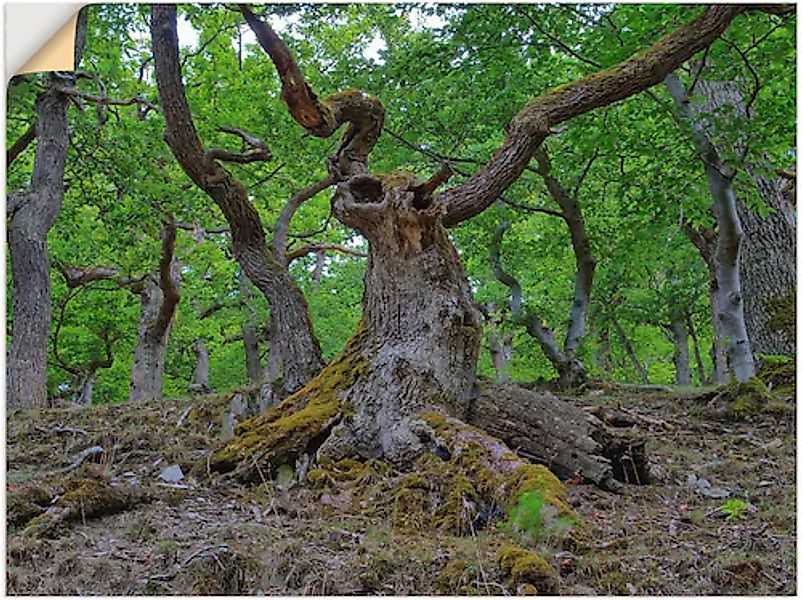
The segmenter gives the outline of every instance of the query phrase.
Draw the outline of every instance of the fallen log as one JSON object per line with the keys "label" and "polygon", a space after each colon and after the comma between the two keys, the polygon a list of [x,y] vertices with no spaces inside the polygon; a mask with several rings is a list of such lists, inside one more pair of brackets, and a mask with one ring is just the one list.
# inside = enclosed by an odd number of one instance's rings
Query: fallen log
{"label": "fallen log", "polygon": [[479,382],[479,394],[473,402],[467,422],[502,440],[511,448],[528,459],[546,466],[559,477],[565,479],[577,477],[612,491],[620,490],[622,483],[646,484],[650,481],[648,462],[644,437],[638,433],[610,426],[581,408],[561,400],[552,393],[530,391],[511,383]]}

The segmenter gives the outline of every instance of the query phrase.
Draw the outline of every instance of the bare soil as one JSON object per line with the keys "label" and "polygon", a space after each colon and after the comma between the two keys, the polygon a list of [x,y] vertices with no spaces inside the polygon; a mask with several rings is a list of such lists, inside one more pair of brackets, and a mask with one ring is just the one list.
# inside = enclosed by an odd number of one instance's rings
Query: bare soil
{"label": "bare soil", "polygon": [[[576,480],[569,482],[570,502],[583,522],[568,536],[530,536],[493,527],[463,536],[393,526],[390,520],[341,509],[307,484],[270,482],[246,487],[206,476],[204,466],[209,451],[220,444],[220,417],[226,404],[225,396],[105,407],[51,409],[40,413],[12,413],[7,423],[7,590],[9,594],[63,595],[267,594],[294,595],[518,594],[532,591],[511,580],[498,563],[499,548],[510,542],[535,549],[560,573],[560,593],[575,595],[791,595],[796,593],[796,468],[794,405],[739,422],[714,419],[703,402],[678,392],[618,391],[590,392],[576,402],[622,408],[641,417],[656,481],[649,485],[627,485],[621,494],[611,494]],[[66,504],[69,492],[86,481],[99,482],[92,497],[78,497],[78,510],[60,512],[60,521],[46,530],[35,529],[31,517]],[[164,467],[179,464],[186,476],[175,484],[158,479]],[[103,491],[125,496],[126,502],[109,502]],[[81,452],[94,446],[102,447],[75,465]]]}

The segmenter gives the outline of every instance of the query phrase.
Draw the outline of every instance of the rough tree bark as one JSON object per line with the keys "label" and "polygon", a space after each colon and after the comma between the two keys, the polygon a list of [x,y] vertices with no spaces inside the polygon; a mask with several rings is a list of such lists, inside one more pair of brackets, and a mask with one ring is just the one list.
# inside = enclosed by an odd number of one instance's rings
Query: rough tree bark
{"label": "rough tree bark", "polygon": [[728,364],[737,381],[742,382],[754,376],[756,371],[745,322],[740,275],[740,251],[743,234],[732,184],[736,172],[722,160],[718,151],[704,130],[704,125],[692,113],[683,83],[677,75],[673,73],[665,78],[665,84],[674,101],[678,111],[691,127],[693,143],[704,165],[709,190],[714,202],[718,231],[718,237],[715,255],[716,279],[718,286],[717,305],[721,326],[726,336]]}
{"label": "rough tree bark", "polygon": [[259,350],[259,343],[260,339],[259,330],[257,324],[257,318],[256,309],[252,300],[252,290],[250,281],[240,273],[239,280],[240,292],[243,298],[247,315],[241,326],[243,344],[245,356],[246,368],[246,372],[249,382],[257,385],[261,383],[262,379],[262,368]]}
{"label": "rough tree bark", "polygon": [[[518,178],[553,125],[598,107],[620,100],[660,82],[665,75],[712,42],[745,7],[714,6],[649,49],[612,68],[543,95],[526,106],[513,121],[504,144],[485,167],[467,181],[437,196],[433,191],[448,178],[443,171],[425,183],[413,176],[369,174],[367,158],[381,130],[385,113],[380,101],[353,89],[321,99],[312,92],[284,42],[244,6],[239,7],[280,74],[283,98],[293,116],[312,136],[327,137],[348,122],[341,145],[328,163],[330,175],[338,181],[331,212],[344,224],[359,229],[370,241],[361,326],[342,353],[305,387],[265,415],[247,424],[239,436],[211,458],[209,466],[222,472],[241,467],[253,472],[252,464],[260,462],[269,470],[306,452],[333,458],[350,456],[379,457],[405,465],[427,450],[437,452],[443,424],[451,426],[468,417],[476,396],[475,367],[481,325],[459,258],[444,229],[484,211]],[[478,430],[472,430],[469,437],[495,457],[494,463],[501,466],[500,446]],[[588,455],[576,445],[566,456],[568,471],[583,472],[580,458]],[[549,405],[550,412],[570,420],[569,409],[559,403]],[[599,456],[607,472],[611,474],[610,460]],[[154,39],[159,37],[154,8]],[[484,419],[478,418],[474,423],[486,428]]]}
{"label": "rough tree bark", "polygon": [[[779,176],[773,176],[774,172],[766,159],[748,155],[745,141],[735,139],[731,145],[733,151],[745,156],[744,168],[760,197],[772,211],[765,217],[748,208],[743,193],[738,199],[737,208],[744,234],[741,250],[740,270],[746,326],[753,354],[795,355],[796,237],[796,226],[792,205],[787,196],[784,179]],[[737,81],[712,81],[700,76],[694,88],[695,95],[703,99],[698,109],[702,114],[702,124],[708,130],[714,125],[705,119],[703,115],[719,113],[722,108],[731,110],[734,116],[752,120],[755,116]]]}
{"label": "rough tree bark", "polygon": [[[55,72],[46,76],[45,90],[37,97],[35,134],[28,134],[29,139],[38,138],[30,186],[28,192],[9,195],[7,202],[7,236],[10,254],[12,286],[11,339],[7,359],[7,408],[14,409],[47,406],[47,355],[51,318],[51,295],[47,236],[60,211],[64,194],[64,177],[68,140],[67,112],[70,100],[61,88],[75,84],[74,72]],[[76,28],[74,63],[77,67],[81,59],[86,32],[86,11],[81,11]],[[12,161],[16,155],[11,153],[6,157]]]}
{"label": "rough tree bark", "polygon": [[247,162],[270,158],[266,146],[251,136],[240,136],[258,150],[245,156],[214,149],[205,151],[195,128],[181,78],[176,27],[176,6],[154,5],[152,9],[151,30],[158,90],[166,125],[165,138],[182,169],[198,187],[211,197],[223,213],[230,226],[234,253],[245,274],[270,302],[272,323],[271,354],[280,360],[283,391],[289,393],[298,390],[324,366],[319,344],[314,333],[303,294],[284,266],[277,261],[268,247],[260,217],[250,202],[246,188],[221,166],[220,159]]}
{"label": "rough tree bark", "polygon": [[158,276],[149,275],[128,288],[141,297],[141,307],[137,342],[131,374],[129,401],[136,402],[162,399],[162,383],[167,346],[174,314],[179,301],[180,265],[174,254],[176,234],[175,223],[170,219],[165,222],[161,232],[162,248]]}

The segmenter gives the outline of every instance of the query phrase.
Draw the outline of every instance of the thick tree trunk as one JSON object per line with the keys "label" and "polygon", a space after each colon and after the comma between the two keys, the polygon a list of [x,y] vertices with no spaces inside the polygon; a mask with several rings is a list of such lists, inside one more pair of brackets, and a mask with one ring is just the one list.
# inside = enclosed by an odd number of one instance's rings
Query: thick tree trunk
{"label": "thick tree trunk", "polygon": [[[339,185],[333,201],[333,214],[344,223],[360,230],[370,242],[361,325],[342,353],[304,388],[258,419],[243,424],[239,436],[211,457],[210,468],[224,472],[235,470],[242,479],[258,480],[254,460],[269,472],[308,453],[323,461],[350,458],[378,458],[405,467],[427,451],[449,460],[455,450],[440,436],[435,415],[443,413],[474,425],[507,442],[511,448],[565,476],[576,475],[605,487],[617,488],[616,480],[645,483],[649,481],[642,439],[615,435],[598,419],[552,395],[529,392],[511,384],[476,386],[475,369],[480,339],[480,321],[462,265],[440,221],[440,207],[429,199],[417,199],[410,186],[392,186],[373,176],[357,176]],[[494,451],[497,461],[506,450],[480,430],[459,433]]]}
{"label": "thick tree trunk", "polygon": [[772,210],[765,218],[746,208],[743,202],[739,202],[738,209],[744,232],[744,239],[742,247],[741,274],[746,325],[753,353],[794,356],[796,351],[796,223],[780,179],[767,177],[748,167],[747,169],[762,198]]}
{"label": "thick tree trunk", "polygon": [[686,386],[692,385],[693,382],[690,367],[688,332],[685,324],[683,315],[676,311],[672,316],[670,327],[674,349],[674,354],[673,358],[676,374],[676,381],[677,385]]}
{"label": "thick tree trunk", "polygon": [[47,245],[47,235],[60,210],[64,192],[63,179],[68,139],[67,122],[68,97],[57,90],[61,82],[55,75],[48,75],[46,91],[39,96],[36,103],[38,144],[36,150],[31,191],[26,194],[10,197],[7,208],[15,211],[8,214],[8,239],[11,263],[12,290],[11,339],[8,356],[7,375],[7,405],[10,409],[47,406],[47,356],[51,318],[51,294]]}
{"label": "thick tree trunk", "polygon": [[[67,116],[69,97],[61,91],[62,86],[74,84],[74,75],[68,71],[46,76],[45,90],[36,100],[37,121],[33,131],[29,131],[17,147],[19,151],[35,137],[37,142],[30,188],[27,193],[9,195],[6,201],[7,237],[10,251],[12,284],[11,339],[7,357],[6,403],[9,409],[47,406],[47,355],[51,317],[51,296],[47,236],[60,211],[64,193],[64,177],[68,140]],[[74,50],[74,64],[76,69],[81,61],[86,34],[86,11],[81,11],[77,20]],[[16,156],[12,147],[7,157],[9,166]]]}
{"label": "thick tree trunk", "polygon": [[324,445],[326,452],[340,454],[345,451],[365,456],[383,456],[395,463],[407,463],[421,451],[422,445],[411,424],[415,416],[427,411],[441,410],[460,419],[465,419],[474,393],[474,379],[481,332],[480,315],[474,303],[459,257],[440,222],[440,208],[429,200],[416,198],[411,183],[385,188],[382,180],[369,176],[358,176],[340,184],[333,200],[333,214],[345,224],[359,229],[370,243],[363,302],[363,333],[359,340],[359,351],[367,362],[364,374],[342,393],[342,401],[353,406],[354,414],[335,428],[336,433]]}
{"label": "thick tree trunk", "polygon": [[690,109],[684,87],[679,77],[673,73],[665,79],[665,84],[674,101],[681,116],[690,122],[693,132],[692,139],[700,158],[704,164],[709,190],[714,203],[718,230],[718,236],[715,254],[716,278],[718,285],[718,301],[719,319],[726,338],[728,363],[737,381],[743,382],[754,376],[756,371],[746,327],[740,278],[740,251],[743,234],[732,184],[735,172],[723,162],[717,150],[704,130],[705,122],[695,118]]}

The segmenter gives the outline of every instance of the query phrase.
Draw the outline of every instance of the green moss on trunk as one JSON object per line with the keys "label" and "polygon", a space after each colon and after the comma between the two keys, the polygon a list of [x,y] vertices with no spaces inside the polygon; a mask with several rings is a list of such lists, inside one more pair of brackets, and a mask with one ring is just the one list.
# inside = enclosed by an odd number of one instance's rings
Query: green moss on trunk
{"label": "green moss on trunk", "polygon": [[238,425],[235,430],[236,436],[211,456],[209,466],[212,471],[225,473],[237,470],[240,480],[257,481],[264,477],[272,477],[280,465],[293,462],[338,422],[348,407],[342,404],[340,395],[369,373],[369,363],[362,349],[367,330],[362,323],[356,333],[348,342],[342,353],[304,387],[264,414],[247,420]]}

